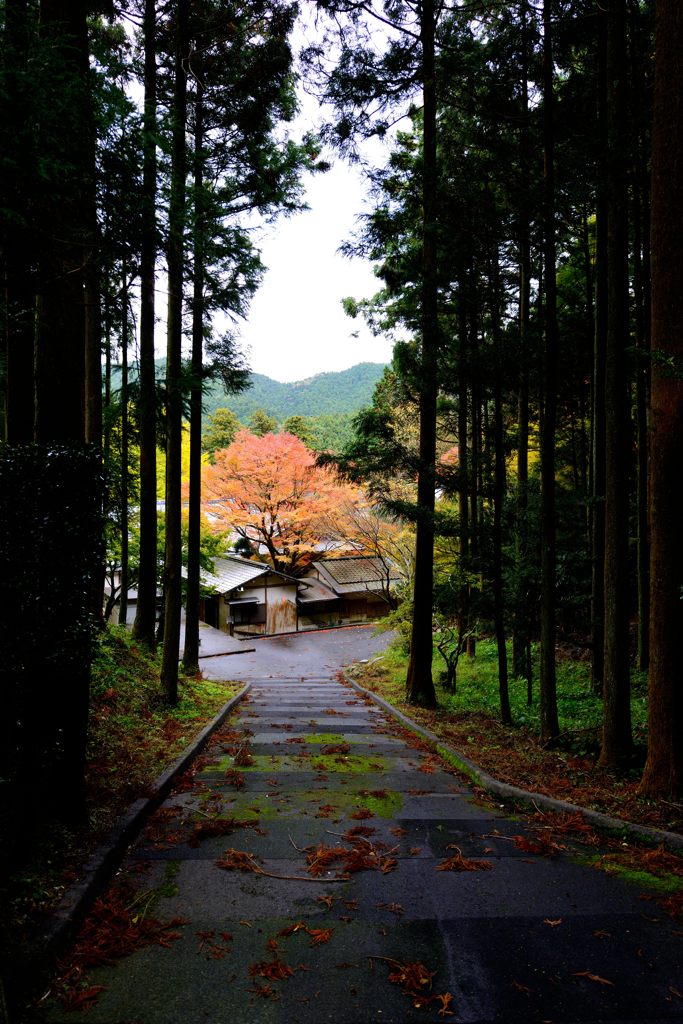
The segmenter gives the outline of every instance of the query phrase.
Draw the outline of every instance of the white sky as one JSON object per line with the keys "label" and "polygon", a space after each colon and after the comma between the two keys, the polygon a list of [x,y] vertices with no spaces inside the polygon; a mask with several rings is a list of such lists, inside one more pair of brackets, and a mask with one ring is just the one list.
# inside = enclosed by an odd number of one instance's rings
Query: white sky
{"label": "white sky", "polygon": [[[247,320],[233,325],[251,369],[281,382],[300,381],[319,373],[346,369],[360,362],[389,363],[393,345],[388,338],[373,336],[361,316],[353,320],[344,313],[341,302],[346,295],[358,299],[371,297],[381,286],[368,260],[344,257],[336,250],[351,237],[359,215],[365,208],[366,186],[360,170],[323,151],[321,157],[333,164],[330,172],[304,175],[305,199],[309,210],[279,219],[265,228],[256,243],[268,270],[252,302]],[[293,138],[299,138],[308,130],[315,130],[315,122],[321,118],[321,108],[315,100],[300,91],[300,114],[288,128]],[[159,274],[157,286],[157,354],[165,353],[166,299],[165,275]],[[300,25],[293,36],[299,46],[303,37]],[[372,148],[378,158],[381,145]],[[133,95],[141,91],[131,86]],[[220,330],[220,316],[216,325]]]}
{"label": "white sky", "polygon": [[361,318],[351,319],[344,313],[341,303],[342,297],[366,298],[380,289],[382,283],[374,277],[371,264],[364,259],[350,259],[337,252],[341,243],[352,234],[356,218],[363,208],[365,188],[359,171],[338,161],[327,174],[307,175],[306,200],[311,210],[277,220],[261,244],[264,264],[269,268],[262,285],[253,300],[248,320],[239,330],[252,370],[283,382],[301,380],[321,372],[342,370],[361,362],[389,362],[392,345],[386,338],[373,337]]}

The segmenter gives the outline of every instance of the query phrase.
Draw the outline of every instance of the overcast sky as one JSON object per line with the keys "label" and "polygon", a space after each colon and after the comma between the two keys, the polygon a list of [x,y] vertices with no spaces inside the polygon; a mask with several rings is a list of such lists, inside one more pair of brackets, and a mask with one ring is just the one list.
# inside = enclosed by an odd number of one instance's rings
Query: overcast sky
{"label": "overcast sky", "polygon": [[359,172],[337,161],[327,174],[307,175],[307,202],[311,210],[278,220],[262,243],[263,262],[269,268],[263,284],[254,298],[248,320],[241,328],[242,341],[247,349],[252,370],[283,382],[301,380],[320,372],[341,370],[360,362],[388,362],[391,357],[391,345],[386,339],[373,337],[361,319],[352,320],[344,313],[341,303],[343,297],[365,298],[379,290],[380,282],[374,277],[371,264],[363,259],[348,259],[337,252],[340,244],[351,235],[357,215],[362,211],[365,188]]}

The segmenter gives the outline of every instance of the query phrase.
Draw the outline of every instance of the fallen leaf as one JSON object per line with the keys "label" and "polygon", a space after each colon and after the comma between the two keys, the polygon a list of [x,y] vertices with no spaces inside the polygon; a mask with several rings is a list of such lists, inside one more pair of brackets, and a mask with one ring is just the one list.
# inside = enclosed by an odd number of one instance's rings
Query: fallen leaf
{"label": "fallen leaf", "polygon": [[230,848],[219,859],[215,861],[216,866],[224,870],[235,870],[247,872],[260,873],[261,869],[256,863],[253,855],[245,851],[240,851]]}
{"label": "fallen leaf", "polygon": [[379,909],[383,909],[393,913],[397,915],[401,915],[406,912],[403,907],[398,903],[383,903],[381,902],[375,905]]}
{"label": "fallen leaf", "polygon": [[278,932],[278,936],[283,937],[288,937],[302,930],[307,930],[306,924],[302,921],[298,921],[291,925],[285,927]]}
{"label": "fallen leaf", "polygon": [[437,1001],[441,1002],[441,1006],[438,1011],[439,1016],[445,1017],[446,1016],[453,1015],[454,1011],[450,1010],[449,1008],[453,1000],[452,994],[447,992],[447,993],[437,995],[433,998]]}
{"label": "fallen leaf", "polygon": [[313,929],[307,928],[306,930],[308,934],[312,939],[311,946],[316,946],[325,943],[329,941],[333,932],[333,928],[323,929]]}
{"label": "fallen leaf", "polygon": [[280,999],[280,994],[274,989],[271,986],[254,981],[250,989],[255,995],[261,998],[267,998],[276,1001]]}
{"label": "fallen leaf", "polygon": [[615,983],[599,976],[586,970],[587,971],[575,972],[574,971],[573,976],[578,977],[584,977],[594,982],[607,986],[615,987]]}
{"label": "fallen leaf", "polygon": [[534,838],[530,838],[522,835],[516,835],[511,837],[516,847],[526,852],[553,858],[566,847],[555,842],[552,837],[546,834],[542,834]]}
{"label": "fallen leaf", "polygon": [[276,958],[270,961],[263,961],[250,965],[248,973],[252,976],[258,975],[271,980],[281,980],[290,977],[294,974],[294,969],[279,959]]}
{"label": "fallen leaf", "polygon": [[490,861],[468,858],[464,857],[459,848],[452,844],[450,844],[445,848],[457,850],[454,855],[444,860],[436,866],[436,871],[473,871],[492,870],[492,865]]}
{"label": "fallen leaf", "polygon": [[562,919],[551,919],[545,918],[543,923],[553,928],[554,928],[562,924]]}

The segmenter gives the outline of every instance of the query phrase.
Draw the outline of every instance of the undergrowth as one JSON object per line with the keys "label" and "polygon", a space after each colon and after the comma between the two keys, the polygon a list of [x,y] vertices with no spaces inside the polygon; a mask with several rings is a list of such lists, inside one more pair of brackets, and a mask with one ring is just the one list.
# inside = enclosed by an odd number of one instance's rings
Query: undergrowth
{"label": "undergrowth", "polygon": [[540,731],[538,685],[534,684],[531,705],[527,704],[527,681],[511,677],[509,689],[513,725],[501,725],[496,644],[488,638],[478,639],[474,658],[463,655],[459,661],[456,693],[446,691],[439,678],[444,662],[435,648],[433,665],[438,708],[432,712],[406,704],[405,695],[407,656],[400,642],[393,643],[384,654],[356,668],[354,675],[361,684],[383,696],[494,777],[526,790],[540,792],[621,818],[672,831],[683,831],[683,807],[665,801],[642,800],[637,791],[646,752],[647,694],[644,674],[632,673],[633,757],[620,774],[598,766],[603,702],[591,689],[588,663],[579,659],[560,657],[557,664],[557,694],[561,737],[551,746],[545,747],[537,740]]}
{"label": "undergrowth", "polygon": [[23,846],[21,863],[16,864],[0,897],[0,923],[29,932],[60,899],[68,885],[77,879],[85,860],[132,802],[145,794],[152,783],[239,688],[239,684],[180,677],[178,706],[165,706],[159,684],[160,660],[135,641],[124,627],[108,627],[98,637],[92,671],[86,774],[87,823],[79,829],[69,829],[55,822],[36,823],[35,833]]}

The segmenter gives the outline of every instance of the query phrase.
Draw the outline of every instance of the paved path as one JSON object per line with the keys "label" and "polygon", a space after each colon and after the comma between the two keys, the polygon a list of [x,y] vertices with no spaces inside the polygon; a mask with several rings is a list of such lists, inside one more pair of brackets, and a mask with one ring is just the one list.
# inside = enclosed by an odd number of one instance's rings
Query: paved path
{"label": "paved path", "polygon": [[[666,1022],[683,1020],[682,931],[653,903],[640,900],[640,889],[580,864],[568,854],[550,860],[518,847],[521,824],[477,804],[468,790],[437,758],[414,744],[376,707],[334,678],[260,679],[202,758],[194,778],[186,780],[156,816],[125,867],[137,889],[159,892],[153,913],[162,920],[184,919],[168,949],[155,944],[92,974],[92,982],[106,988],[84,1019],[90,1024],[349,1024],[453,1021],[472,1022]],[[198,825],[208,834],[230,817],[241,823],[229,834],[191,837]],[[54,1004],[46,1010],[47,1021],[75,1020]],[[452,866],[477,860],[480,870],[438,870],[450,858]],[[322,846],[345,850],[328,864]],[[241,861],[268,874],[234,870]],[[307,860],[319,865],[320,876],[307,872]],[[430,986],[422,983],[423,971],[435,972]]]}

